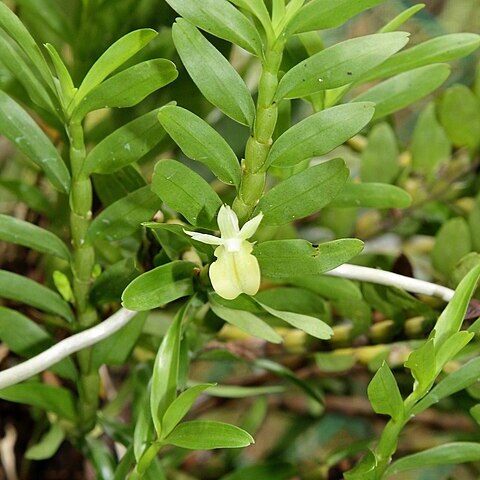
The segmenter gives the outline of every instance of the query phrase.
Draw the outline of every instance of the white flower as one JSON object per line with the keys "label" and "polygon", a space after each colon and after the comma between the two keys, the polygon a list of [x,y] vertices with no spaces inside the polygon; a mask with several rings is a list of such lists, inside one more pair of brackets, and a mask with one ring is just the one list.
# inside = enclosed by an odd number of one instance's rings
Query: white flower
{"label": "white flower", "polygon": [[253,248],[252,243],[246,240],[254,235],[263,218],[262,213],[245,223],[243,227],[239,230],[238,219],[234,211],[227,205],[222,205],[219,211],[217,220],[221,235],[221,238],[211,235],[188,231],[184,231],[195,240],[212,245],[218,245],[214,253],[218,259],[210,265],[209,273],[213,288],[222,297],[229,300],[234,299],[241,294],[255,295],[259,291],[261,276],[258,261],[251,253]]}

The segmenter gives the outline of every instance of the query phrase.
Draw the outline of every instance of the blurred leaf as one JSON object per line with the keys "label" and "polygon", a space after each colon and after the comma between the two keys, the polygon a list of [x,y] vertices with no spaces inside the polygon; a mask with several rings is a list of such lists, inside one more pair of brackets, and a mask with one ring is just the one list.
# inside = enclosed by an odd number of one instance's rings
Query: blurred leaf
{"label": "blurred leaf", "polygon": [[354,82],[366,72],[380,64],[404,46],[408,41],[408,34],[403,32],[396,32],[387,34],[374,34],[351,39],[334,45],[311,56],[288,71],[281,79],[275,95],[276,102],[283,98],[295,98],[304,97],[320,91],[340,87]]}
{"label": "blurred leaf", "polygon": [[205,450],[221,448],[236,448],[249,446],[250,444],[254,443],[254,439],[245,431],[233,425],[214,421],[192,421],[179,424],[165,440],[166,443],[183,448],[198,450]]}
{"label": "blurred leaf", "polygon": [[34,185],[30,185],[22,181],[14,179],[0,178],[0,187],[6,190],[16,197],[19,201],[24,203],[33,210],[43,214],[49,219],[52,215],[53,208],[48,199],[40,189]]}
{"label": "blurred leaf", "polygon": [[380,30],[382,33],[395,31],[417,13],[425,8],[425,4],[421,4],[413,5],[412,7],[408,8],[399,14],[395,17],[383,27]]}
{"label": "blurred leaf", "polygon": [[451,152],[451,144],[447,136],[445,131],[436,118],[435,105],[431,102],[422,112],[419,117],[413,133],[411,146],[412,164],[414,171],[424,174],[431,174],[442,164],[449,160]]}
{"label": "blurred leaf", "polygon": [[444,83],[450,73],[450,67],[445,64],[434,64],[403,73],[385,81],[373,87],[355,98],[355,102],[373,102],[375,105],[375,113],[374,118],[380,118],[393,113],[406,107],[431,93]]}
{"label": "blurred leaf", "polygon": [[373,127],[368,137],[368,143],[361,156],[361,179],[365,182],[371,182],[392,183],[398,175],[400,169],[399,158],[399,149],[394,131],[388,123],[382,122]]}
{"label": "blurred leaf", "polygon": [[161,125],[158,124],[157,116],[159,109],[156,109],[132,121],[118,129],[104,139],[93,148],[88,155],[83,166],[83,172],[86,176],[91,173],[112,173],[130,164],[138,161],[156,146],[164,137],[165,133]]}
{"label": "blurred leaf", "polygon": [[157,195],[170,207],[176,210],[180,213],[193,225],[208,228],[216,228],[216,216],[222,202],[216,193],[212,188],[202,177],[186,166],[174,160],[161,160],[156,165],[151,187],[153,192]]}
{"label": "blurred leaf", "polygon": [[49,385],[35,382],[28,382],[8,387],[0,390],[0,398],[8,401],[30,405],[46,411],[55,413],[68,420],[75,421],[77,416],[76,408],[74,402],[73,396],[70,391],[64,388]]}
{"label": "blurred leaf", "polygon": [[447,90],[442,97],[439,107],[439,114],[440,120],[448,135],[453,144],[460,147],[466,146],[473,150],[477,148],[480,144],[480,100],[475,96],[473,92],[463,85],[455,85]]}
{"label": "blurred leaf", "polygon": [[265,168],[271,165],[278,167],[289,167],[297,164],[303,160],[326,154],[352,137],[362,129],[371,119],[374,113],[374,109],[372,103],[351,103],[327,109],[310,116],[293,126],[277,139],[273,145],[266,162]]}
{"label": "blurred leaf", "polygon": [[453,272],[456,264],[461,258],[472,250],[469,227],[466,221],[461,217],[457,217],[449,220],[443,224],[436,236],[435,243],[432,253],[432,263],[435,269],[447,277]]}
{"label": "blurred leaf", "polygon": [[145,186],[131,193],[109,206],[96,217],[91,224],[88,233],[89,238],[93,240],[104,239],[111,241],[121,239],[130,236],[141,228],[141,223],[152,219],[154,215],[160,208],[162,204],[159,198],[151,191],[150,186]]}
{"label": "blurred leaf", "polygon": [[52,233],[44,229],[25,221],[6,215],[0,214],[0,240],[6,241],[27,247],[40,252],[54,255],[69,261],[70,259],[70,253],[67,247],[62,240]]}
{"label": "blurred leaf", "polygon": [[403,401],[396,380],[387,364],[384,362],[373,378],[368,387],[368,397],[373,409],[376,413],[390,416],[395,421],[401,421],[404,414],[404,408]]}
{"label": "blurred leaf", "polygon": [[473,207],[469,214],[468,218],[468,222],[470,230],[472,242],[473,249],[478,252],[480,252],[480,195],[478,195],[476,199]]}
{"label": "blurred leaf", "polygon": [[68,193],[70,186],[70,174],[62,159],[54,146],[45,134],[29,115],[13,100],[4,92],[0,91],[0,133],[6,136],[17,148],[42,169],[55,188],[61,192]]}
{"label": "blurred leaf", "polygon": [[258,397],[262,395],[271,395],[285,392],[285,387],[277,385],[267,386],[249,387],[233,385],[214,385],[208,389],[207,395],[220,398],[239,398]]}
{"label": "blurred leaf", "polygon": [[187,156],[206,165],[219,179],[227,184],[238,187],[240,183],[241,173],[239,162],[235,154],[228,144],[218,132],[202,119],[185,109],[172,105],[163,107],[158,114],[158,119],[167,132]]}
{"label": "blurred leaf", "polygon": [[262,56],[262,42],[255,28],[252,24],[245,16],[229,3],[225,0],[166,0],[168,4],[182,16],[193,24],[209,33],[235,44],[260,57]]}
{"label": "blurred leaf", "polygon": [[331,207],[344,208],[355,207],[384,209],[389,208],[405,208],[410,206],[412,201],[410,194],[397,186],[379,183],[347,183],[345,186],[330,204]]}
{"label": "blurred leaf", "polygon": [[193,283],[192,279],[195,266],[192,262],[176,261],[161,266],[142,274],[130,283],[123,293],[122,298],[123,306],[128,309],[138,311],[150,310],[173,301],[179,298],[193,294]]}
{"label": "blurred leaf", "polygon": [[243,80],[228,61],[214,46],[210,44],[194,26],[184,19],[178,19],[173,27],[173,37],[175,45],[184,65],[194,82],[207,100],[217,107],[224,113],[239,123],[252,127],[255,115],[255,107],[249,91]]}
{"label": "blurred leaf", "polygon": [[262,274],[267,277],[280,279],[293,278],[304,275],[318,275],[339,266],[358,254],[363,248],[363,242],[356,239],[345,239],[328,242],[315,246],[304,240],[277,240],[264,242],[255,246],[253,252],[259,262]]}
{"label": "blurred leaf", "polygon": [[305,288],[327,299],[336,300],[344,299],[353,300],[362,300],[362,295],[360,289],[355,283],[347,279],[328,276],[311,276],[307,277],[293,277],[288,279],[288,282],[293,285]]}
{"label": "blurred leaf", "polygon": [[54,423],[49,430],[45,435],[44,434],[38,443],[28,448],[28,449],[25,453],[25,458],[31,460],[43,460],[51,458],[57,451],[65,438],[65,433],[58,423]]}
{"label": "blurred leaf", "polygon": [[234,472],[222,477],[221,480],[244,480],[248,478],[260,480],[287,480],[291,478],[295,475],[296,469],[294,466],[288,463],[282,463],[273,463],[253,465],[238,469]]}
{"label": "blurred leaf", "polygon": [[26,277],[8,271],[0,270],[0,297],[17,301],[30,305],[47,312],[58,315],[70,322],[75,321],[72,312],[69,306],[57,293],[46,287]]}
{"label": "blurred leaf", "polygon": [[257,206],[254,213],[263,213],[264,217],[261,223],[267,225],[282,225],[307,216],[317,212],[332,201],[342,189],[349,175],[349,171],[343,160],[338,158],[314,166],[289,178],[278,184],[265,194]]}

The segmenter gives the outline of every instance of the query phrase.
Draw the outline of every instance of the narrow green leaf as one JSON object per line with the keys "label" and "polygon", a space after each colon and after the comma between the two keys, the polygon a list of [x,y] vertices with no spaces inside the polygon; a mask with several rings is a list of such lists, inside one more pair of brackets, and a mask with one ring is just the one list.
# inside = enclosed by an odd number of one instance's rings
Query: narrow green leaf
{"label": "narrow green leaf", "polygon": [[44,229],[25,221],[6,215],[0,214],[0,240],[6,241],[27,247],[40,252],[54,255],[66,260],[70,260],[70,253],[67,247],[62,240],[52,233]]}
{"label": "narrow green leaf", "polygon": [[374,34],[351,39],[337,44],[311,56],[288,71],[280,82],[274,98],[278,101],[283,98],[295,98],[304,97],[323,90],[337,88],[354,82],[367,72],[387,59],[406,45],[409,36],[405,31],[385,34]]}
{"label": "narrow green leaf", "polygon": [[122,296],[123,306],[131,310],[140,311],[150,310],[173,301],[179,298],[193,294],[193,288],[192,277],[195,266],[193,263],[182,261],[176,261],[156,268],[141,275],[128,285]]}
{"label": "narrow green leaf", "polygon": [[65,109],[68,106],[74,95],[76,91],[72,79],[68,70],[65,64],[57,51],[53,45],[46,43],[45,46],[49,54],[55,69],[59,82],[59,89],[57,86],[57,90],[59,90],[61,99],[63,100],[63,105]]}
{"label": "narrow green leaf", "polygon": [[70,322],[73,322],[74,318],[71,310],[69,306],[57,293],[42,285],[30,279],[8,271],[0,270],[0,297],[17,301],[33,306],[41,310],[58,315]]}
{"label": "narrow green leaf", "polygon": [[287,30],[290,33],[298,33],[331,28],[340,26],[348,20],[365,10],[370,8],[383,2],[383,0],[357,0],[353,2],[350,0],[338,0],[334,2],[330,0],[312,0],[304,6],[288,25]]}
{"label": "narrow green leaf", "polygon": [[[450,73],[450,67],[445,64],[433,64],[403,73],[385,81],[375,86],[364,93],[356,97],[354,101],[371,102],[375,103],[375,113],[374,118],[380,118],[402,109],[417,101],[436,90],[440,85],[444,83]],[[415,88],[411,88],[414,84]]]}
{"label": "narrow green leaf", "polygon": [[429,339],[422,346],[411,352],[405,364],[405,367],[410,369],[412,375],[418,384],[415,389],[426,393],[434,381],[436,376],[435,350],[434,346],[433,339]]}
{"label": "narrow green leaf", "polygon": [[397,176],[400,170],[399,157],[400,152],[395,134],[392,128],[388,123],[382,122],[373,127],[368,137],[368,143],[361,156],[361,177],[363,182],[371,182],[392,183]]}
{"label": "narrow green leaf", "polygon": [[405,208],[411,205],[412,199],[408,192],[397,186],[379,183],[347,183],[345,186],[330,204],[331,207],[344,208],[356,207],[385,209],[390,208]]}
{"label": "narrow green leaf", "polygon": [[141,407],[135,424],[133,438],[133,447],[135,459],[137,463],[141,460],[142,455],[151,443],[153,439],[154,429],[152,418],[150,411],[150,405],[149,394],[145,395],[144,403]]}
{"label": "narrow green leaf", "polygon": [[480,45],[480,36],[472,33],[456,33],[436,37],[397,54],[393,56],[381,65],[367,74],[361,81],[365,82],[388,77],[404,72],[435,63],[447,62],[467,55],[476,50]]}
{"label": "narrow green leaf", "polygon": [[179,74],[175,66],[171,61],[164,59],[154,59],[142,62],[126,69],[109,78],[95,88],[79,102],[77,108],[73,111],[72,116],[77,119],[81,119],[89,112],[103,108],[118,108],[131,107],[136,105],[152,93],[175,80]]}
{"label": "narrow green leaf", "polygon": [[0,399],[18,403],[30,405],[46,411],[55,413],[68,420],[75,421],[77,415],[73,397],[70,391],[64,388],[49,385],[36,382],[28,382],[8,387],[0,390]]}
{"label": "narrow green leaf", "polygon": [[167,132],[182,150],[185,155],[204,164],[222,181],[231,185],[239,186],[241,175],[241,171],[238,159],[231,148],[221,135],[201,118],[185,109],[171,105],[162,108],[158,115],[158,119]]}
{"label": "narrow green leaf", "polygon": [[25,454],[25,458],[32,460],[43,460],[51,458],[57,451],[65,438],[65,431],[56,423],[51,426],[49,431],[41,438],[39,442],[28,449]]}
{"label": "narrow green leaf", "polygon": [[477,265],[466,275],[457,288],[453,297],[438,319],[435,326],[435,333],[434,342],[437,349],[451,336],[459,330],[462,324],[469,305],[470,300],[475,290],[480,277],[480,265]]}
{"label": "narrow green leaf", "polygon": [[93,89],[99,85],[113,72],[139,51],[155,37],[157,36],[157,32],[151,29],[141,29],[130,32],[118,40],[105,51],[88,72],[79,88],[75,98],[75,103],[78,105]]}
{"label": "narrow green leaf", "polygon": [[397,30],[406,22],[417,13],[425,8],[426,5],[422,3],[423,4],[418,4],[406,9],[395,17],[383,27],[378,31],[382,33],[392,32]]}
{"label": "narrow green leaf", "polygon": [[169,5],[187,20],[201,29],[209,33],[233,43],[260,57],[262,54],[262,42],[255,28],[249,20],[226,0],[166,0]]}
{"label": "narrow green leaf", "polygon": [[178,396],[168,407],[162,419],[162,437],[164,438],[168,436],[189,411],[200,394],[213,385],[211,384],[199,384],[187,389]]}
{"label": "narrow green leaf", "polygon": [[157,120],[157,115],[160,109],[156,109],[132,121],[116,130],[100,142],[91,150],[86,159],[83,168],[83,173],[86,175],[93,173],[107,174],[115,172],[128,165],[138,161],[154,148],[165,136],[164,130]]}
{"label": "narrow green leaf", "polygon": [[258,302],[268,313],[286,322],[294,327],[320,339],[328,339],[333,335],[333,331],[329,325],[317,318],[297,313],[286,311],[279,311],[269,306],[264,303]]}
{"label": "narrow green leaf", "polygon": [[374,411],[379,414],[389,415],[393,420],[398,421],[403,418],[404,410],[403,400],[400,393],[396,380],[387,364],[384,362],[373,378],[368,387],[368,397]]}
{"label": "narrow green leaf", "polygon": [[305,275],[318,275],[337,267],[359,254],[363,248],[363,242],[356,239],[344,239],[328,242],[315,246],[304,240],[276,240],[264,242],[255,246],[253,252],[260,264],[262,275],[274,279],[296,278]]}
{"label": "narrow green leaf", "polygon": [[275,332],[275,330],[257,316],[249,312],[240,310],[235,310],[225,307],[214,300],[212,296],[210,296],[210,305],[213,312],[219,317],[249,334],[273,343],[281,343],[282,339],[280,335]]}
{"label": "narrow green leaf", "polygon": [[342,189],[349,175],[349,171],[343,160],[338,158],[311,167],[285,180],[266,193],[257,206],[255,213],[263,212],[264,217],[261,223],[267,225],[282,225],[307,216],[317,212],[332,201]]}
{"label": "narrow green leaf", "polygon": [[286,388],[280,385],[263,386],[255,387],[248,387],[233,385],[213,385],[208,389],[207,395],[219,398],[240,398],[257,397],[263,395],[271,395],[285,392]]}
{"label": "narrow green leaf", "polygon": [[435,357],[436,361],[436,369],[439,373],[447,363],[455,358],[474,337],[475,333],[464,330],[454,333],[443,342],[437,349]]}
{"label": "narrow green leaf", "polygon": [[306,118],[289,129],[275,141],[266,162],[265,168],[271,165],[279,167],[290,167],[310,158],[326,154],[352,137],[362,129],[370,121],[374,114],[374,105],[370,103],[349,103],[324,110]]}
{"label": "narrow green leaf", "polygon": [[421,113],[416,124],[413,134],[411,147],[412,161],[412,166],[415,171],[424,174],[433,174],[439,166],[445,163],[450,159],[451,151],[451,143],[445,131],[437,119],[435,109],[434,103],[430,103]]}
{"label": "narrow green leaf", "polygon": [[424,468],[439,465],[453,465],[471,462],[476,462],[480,460],[480,444],[472,442],[451,442],[428,449],[421,452],[406,456],[397,460],[390,465],[385,472],[385,476],[395,475],[406,471]]}
{"label": "narrow green leaf", "polygon": [[268,11],[263,0],[228,0],[232,3],[238,7],[243,9],[253,14],[260,21],[266,32],[270,32],[272,28],[270,16]]}
{"label": "narrow green leaf", "polygon": [[[62,159],[54,146],[45,134],[29,115],[13,100],[4,92],[0,91],[0,132],[4,135],[23,153],[42,169],[55,188],[61,192],[68,193],[70,186],[70,175]],[[0,11],[3,5],[4,4],[0,4]]]}
{"label": "narrow green leaf", "polygon": [[185,303],[175,316],[174,320],[169,327],[156,355],[152,377],[150,399],[150,406],[151,414],[157,435],[162,438],[162,421],[168,408],[174,401],[176,397],[179,369],[181,340],[182,332],[182,324],[189,303]]}
{"label": "narrow green leaf", "polygon": [[165,440],[166,443],[183,448],[197,450],[205,450],[221,448],[235,448],[246,447],[255,442],[254,439],[245,431],[233,425],[214,421],[206,421],[199,420],[179,424]]}
{"label": "narrow green leaf", "polygon": [[174,160],[161,160],[156,165],[152,183],[152,191],[162,199],[166,204],[180,213],[193,225],[208,228],[216,228],[216,216],[222,202],[216,193],[208,183],[199,175],[184,165]]}
{"label": "narrow green leaf", "polygon": [[205,97],[209,101],[227,115],[239,123],[252,127],[255,115],[255,106],[250,93],[242,78],[222,54],[204,38],[197,28],[187,21],[178,18],[173,27],[173,40],[182,61],[194,82]]}
{"label": "narrow green leaf", "polygon": [[127,237],[131,235],[141,228],[141,224],[146,221],[151,220],[156,212],[160,210],[161,202],[157,196],[151,191],[150,186],[145,186],[129,194],[125,197],[115,202],[100,213],[94,220],[89,228],[88,235],[92,240],[103,239],[110,241],[116,240]]}

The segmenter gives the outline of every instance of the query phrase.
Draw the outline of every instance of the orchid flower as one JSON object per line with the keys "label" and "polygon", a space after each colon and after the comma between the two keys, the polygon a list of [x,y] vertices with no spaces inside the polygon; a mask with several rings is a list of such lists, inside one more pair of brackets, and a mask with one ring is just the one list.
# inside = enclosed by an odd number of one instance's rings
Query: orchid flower
{"label": "orchid flower", "polygon": [[252,243],[247,240],[254,235],[264,217],[262,213],[245,223],[240,230],[237,216],[229,205],[222,205],[219,211],[217,220],[220,231],[221,237],[189,231],[184,231],[195,240],[212,245],[218,245],[214,253],[217,260],[211,264],[209,271],[210,280],[215,291],[223,298],[231,300],[243,293],[254,295],[259,291],[261,276],[258,261],[251,253],[253,249]]}

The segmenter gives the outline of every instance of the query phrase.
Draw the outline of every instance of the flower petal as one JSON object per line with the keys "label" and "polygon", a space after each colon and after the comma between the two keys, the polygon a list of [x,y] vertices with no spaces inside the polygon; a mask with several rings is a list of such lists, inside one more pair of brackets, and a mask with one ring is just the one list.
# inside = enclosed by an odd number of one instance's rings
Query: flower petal
{"label": "flower petal", "polygon": [[206,244],[215,245],[222,245],[224,241],[220,238],[212,235],[195,232],[184,230],[184,234],[185,233],[193,238],[192,239]]}
{"label": "flower petal", "polygon": [[238,219],[235,213],[230,206],[226,205],[222,205],[220,209],[218,214],[217,221],[221,234],[222,238],[237,238],[239,231]]}
{"label": "flower petal", "polygon": [[259,213],[259,214],[244,224],[241,230],[240,231],[239,237],[244,240],[245,240],[253,236],[258,228],[263,218],[263,213]]}

